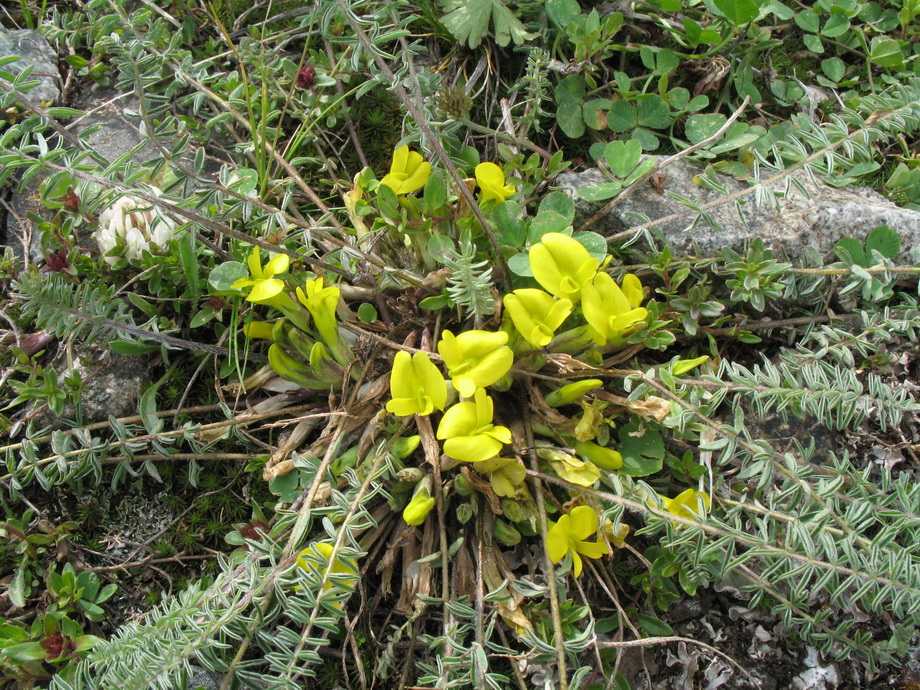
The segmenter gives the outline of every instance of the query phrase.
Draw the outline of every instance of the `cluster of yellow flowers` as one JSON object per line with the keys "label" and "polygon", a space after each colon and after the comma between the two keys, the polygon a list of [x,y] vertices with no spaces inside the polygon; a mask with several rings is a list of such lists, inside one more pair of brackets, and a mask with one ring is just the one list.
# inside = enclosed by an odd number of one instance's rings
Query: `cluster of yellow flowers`
{"label": "cluster of yellow flowers", "polygon": [[[437,410],[444,412],[436,433],[446,455],[454,460],[473,463],[488,476],[496,495],[511,497],[521,491],[526,472],[519,459],[497,457],[513,439],[509,428],[494,423],[494,402],[485,389],[507,377],[515,358],[508,344],[510,329],[498,331],[470,330],[457,335],[445,330],[436,347],[446,367],[450,385],[426,352],[400,352],[395,356],[390,380],[391,398],[385,409],[398,416],[429,415]],[[543,348],[551,344],[556,333],[580,302],[586,322],[585,331],[597,345],[616,344],[646,320],[647,311],[639,306],[643,297],[642,286],[636,276],[628,275],[620,287],[609,275],[599,270],[601,264],[576,240],[564,234],[549,233],[530,249],[529,258],[534,277],[545,290],[530,288],[516,290],[504,297],[505,311],[514,329],[534,348]],[[581,574],[581,554],[597,559],[608,551],[605,543],[584,541],[598,530],[599,518],[594,508],[580,505],[553,525],[547,536],[547,551],[555,563],[571,551],[576,575]],[[615,470],[623,463],[617,452],[590,442],[579,442],[575,450],[592,459],[584,462],[561,453],[542,454],[554,466],[553,461],[576,463],[595,472],[588,477],[591,484],[598,478],[596,465]],[[434,504],[429,483],[416,492],[403,512],[407,524],[421,524]],[[555,392],[554,405],[572,402],[603,383],[594,379],[572,383]],[[459,395],[462,400],[447,408],[451,393]]]}
{"label": "cluster of yellow flowers", "polygon": [[[567,234],[547,232],[528,252],[530,270],[540,288],[519,288],[503,297],[505,319],[500,331],[470,330],[457,334],[445,329],[436,345],[448,378],[426,352],[397,351],[392,367],[387,412],[399,416],[442,414],[435,434],[448,458],[472,464],[488,478],[496,496],[533,502],[524,484],[526,469],[517,457],[501,457],[504,447],[512,443],[512,430],[494,422],[494,402],[488,387],[508,388],[514,357],[540,351],[578,351],[593,344],[605,351],[617,346],[647,321],[642,284],[636,276],[627,273],[619,285],[582,243]],[[290,294],[287,281],[280,277],[290,268],[287,254],[278,254],[262,265],[258,247],[248,257],[249,276],[237,279],[231,287],[248,291],[247,301],[270,306],[285,316],[273,322],[251,322],[245,329],[249,337],[273,340],[268,355],[271,366],[280,376],[311,389],[335,388],[354,356],[341,340],[335,315],[341,296],[339,288],[325,285],[322,278],[309,279]],[[605,540],[587,541],[599,529],[600,517],[594,508],[579,504],[552,525],[547,534],[547,553],[556,564],[570,552],[576,577],[582,570],[582,557],[599,558],[608,552]],[[538,442],[537,454],[565,480],[589,487],[600,478],[600,470],[618,470],[624,462],[620,453],[583,436],[572,444],[580,458]],[[431,165],[405,145],[395,151],[391,170],[379,183],[401,196],[423,188],[431,175]],[[502,203],[516,192],[496,163],[480,163],[474,171],[482,202]],[[435,504],[431,477],[424,475],[417,483],[402,516],[408,525],[421,525]],[[690,488],[675,499],[662,498],[665,510],[683,517],[700,515],[709,509],[708,497]],[[573,382],[547,394],[544,399],[552,407],[573,403],[604,383],[597,379]],[[320,544],[316,557],[331,558],[330,545]],[[575,314],[575,327],[560,335],[556,333]],[[623,535],[609,535],[619,545]]]}

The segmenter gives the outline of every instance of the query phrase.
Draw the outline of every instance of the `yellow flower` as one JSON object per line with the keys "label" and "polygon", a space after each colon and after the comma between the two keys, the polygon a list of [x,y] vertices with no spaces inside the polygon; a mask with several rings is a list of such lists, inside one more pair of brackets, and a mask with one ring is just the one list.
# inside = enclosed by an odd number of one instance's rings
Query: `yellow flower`
{"label": "yellow flower", "polygon": [[306,281],[306,294],[299,286],[295,292],[298,299],[307,309],[313,318],[317,329],[325,342],[331,347],[335,347],[338,341],[338,329],[336,321],[336,310],[340,296],[340,288],[333,286],[323,287],[323,277]]}
{"label": "yellow flower", "polygon": [[444,451],[449,457],[466,462],[479,462],[491,459],[501,452],[503,445],[511,443],[512,438],[510,430],[503,426],[496,426],[492,423],[494,410],[492,401],[483,388],[475,390],[474,401],[457,403],[446,411],[439,425],[436,436],[440,440],[445,440]]}
{"label": "yellow flower", "polygon": [[708,495],[693,489],[687,489],[672,499],[666,497],[662,497],[665,510],[677,516],[689,519],[705,519],[706,515],[710,508],[710,500]]}
{"label": "yellow flower", "polygon": [[513,352],[506,345],[509,335],[504,331],[494,332],[479,330],[469,330],[455,337],[449,330],[444,332],[438,344],[438,351],[443,358],[454,386],[461,395],[466,398],[472,397],[477,388],[485,387],[494,383],[503,377],[509,370],[513,362]]}
{"label": "yellow flower", "polygon": [[432,362],[426,353],[416,353],[412,357],[408,352],[400,351],[395,355],[390,380],[391,399],[386,406],[387,411],[398,416],[408,416],[413,414],[430,415],[435,409],[444,410],[447,398],[447,386],[442,374]]}
{"label": "yellow flower", "polygon": [[503,297],[504,305],[515,327],[526,341],[536,348],[542,348],[551,342],[556,331],[571,313],[573,304],[569,299],[555,299],[548,293],[538,289],[518,289]]}
{"label": "yellow flower", "polygon": [[542,287],[557,297],[570,300],[574,304],[580,299],[583,288],[590,283],[601,263],[591,256],[583,245],[572,237],[559,233],[547,233],[542,236],[541,241],[532,246],[529,252],[529,260],[533,276]]}
{"label": "yellow flower", "polygon": [[475,175],[477,183],[482,191],[482,201],[485,202],[491,200],[501,203],[516,192],[514,185],[505,185],[505,177],[501,168],[494,163],[486,162],[476,166],[475,171]]}
{"label": "yellow flower", "polygon": [[601,272],[596,275],[591,283],[585,286],[582,292],[582,308],[585,318],[588,322],[588,332],[597,344],[602,346],[612,342],[616,343],[635,329],[636,325],[644,321],[648,313],[646,309],[638,306],[637,299],[641,300],[642,295],[641,286],[636,289],[638,279],[628,274],[624,279],[625,290],[620,288],[609,274]]}
{"label": "yellow flower", "polygon": [[574,576],[579,577],[582,571],[582,561],[581,556],[598,559],[607,554],[607,547],[603,541],[589,542],[584,540],[597,532],[599,525],[599,518],[595,510],[588,506],[576,506],[570,514],[561,516],[558,522],[551,527],[547,534],[546,541],[547,553],[553,563],[559,563],[568,552],[572,553]]}
{"label": "yellow flower", "polygon": [[287,254],[277,254],[263,267],[260,261],[260,249],[256,246],[252,250],[247,260],[250,271],[250,277],[237,279],[230,287],[237,289],[252,287],[246,299],[251,302],[259,304],[268,304],[281,294],[285,287],[285,282],[273,276],[285,273],[288,269],[290,260]]}
{"label": "yellow flower", "polygon": [[420,153],[409,150],[408,145],[395,149],[389,173],[378,183],[389,187],[398,195],[408,194],[424,187],[431,173],[431,164],[425,161]]}

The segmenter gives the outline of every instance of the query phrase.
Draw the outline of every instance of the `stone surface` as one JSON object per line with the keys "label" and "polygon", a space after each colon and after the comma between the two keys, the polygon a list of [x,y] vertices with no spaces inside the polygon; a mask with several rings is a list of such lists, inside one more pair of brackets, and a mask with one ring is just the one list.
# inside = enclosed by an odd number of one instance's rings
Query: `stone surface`
{"label": "stone surface", "polygon": [[[33,30],[7,30],[0,28],[0,57],[18,56],[22,59],[4,65],[1,69],[17,76],[27,67],[31,66],[33,70],[29,80],[38,80],[40,84],[24,95],[34,105],[57,103],[62,93],[59,86],[61,79],[57,64],[57,55],[45,39]],[[10,83],[4,80],[6,85]]]}
{"label": "stone surface", "polygon": [[[681,219],[669,221],[653,229],[652,233],[661,235],[676,255],[712,256],[727,247],[740,251],[748,241],[761,237],[767,248],[794,260],[801,257],[806,247],[813,247],[825,256],[831,255],[834,244],[843,237],[862,239],[878,225],[887,225],[899,233],[903,250],[897,262],[911,264],[920,261],[920,212],[901,208],[870,189],[855,187],[838,189],[820,183],[816,186],[804,176],[797,177],[809,191],[810,199],[793,186],[789,198],[780,199],[781,210],[756,206],[753,193],[743,198],[742,211],[746,224],[742,223],[735,203],[729,202],[707,210],[717,227],[712,227],[703,221],[690,228],[697,214],[691,211]],[[701,186],[694,180],[705,171],[701,165],[682,159],[662,170],[664,177],[661,194],[648,182],[641,182],[638,189],[587,229],[609,236],[643,223],[632,214],[642,214],[653,220],[690,210],[667,192],[678,195],[702,205],[725,198],[721,193]],[[557,178],[556,185],[575,198],[577,210],[576,229],[607,202],[591,203],[581,200],[577,193],[578,188],[608,181],[598,169],[592,169],[579,173],[564,173]],[[749,188],[748,183],[723,175],[716,177],[731,194]],[[784,186],[776,185],[772,189],[780,192]]]}

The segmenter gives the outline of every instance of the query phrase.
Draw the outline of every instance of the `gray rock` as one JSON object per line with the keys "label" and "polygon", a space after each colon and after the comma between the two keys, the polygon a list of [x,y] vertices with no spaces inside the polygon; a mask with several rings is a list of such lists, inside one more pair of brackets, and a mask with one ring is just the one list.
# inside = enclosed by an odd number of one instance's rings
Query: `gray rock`
{"label": "gray rock", "polygon": [[[820,183],[815,185],[802,174],[797,177],[809,192],[810,199],[793,186],[788,198],[780,199],[781,211],[765,206],[758,208],[753,194],[743,197],[741,211],[746,223],[742,223],[735,202],[724,203],[707,210],[717,228],[703,221],[691,228],[696,215],[667,192],[679,195],[701,205],[725,199],[721,193],[701,186],[695,180],[704,173],[704,168],[696,163],[682,159],[663,169],[663,193],[659,193],[650,183],[644,182],[620,204],[604,215],[588,229],[609,236],[644,223],[631,214],[643,214],[653,221],[676,213],[689,212],[681,218],[665,222],[652,230],[653,234],[660,233],[675,255],[713,256],[725,247],[740,251],[747,241],[760,237],[768,249],[794,260],[802,256],[808,246],[826,256],[830,255],[836,242],[843,237],[862,239],[878,225],[887,225],[899,233],[903,250],[897,261],[902,263],[920,262],[920,212],[901,208],[874,191],[862,187],[835,188]],[[598,169],[590,169],[580,173],[563,173],[555,183],[575,199],[577,211],[576,228],[605,205],[580,200],[577,189],[608,181]],[[750,188],[747,183],[725,175],[717,175],[717,181],[732,194]],[[772,186],[773,191],[782,191],[784,184]]]}
{"label": "gray rock", "polygon": [[[106,421],[111,415],[117,418],[136,414],[137,403],[144,386],[150,384],[149,355],[124,355],[115,353],[103,346],[74,343],[72,357],[73,367],[68,366],[69,354],[62,350],[55,358],[51,366],[57,371],[60,380],[74,372],[79,373],[81,381],[81,398],[79,407],[84,424]],[[65,423],[47,408],[34,419],[37,429],[49,424],[58,429]],[[73,420],[77,417],[73,402],[68,400],[63,409],[62,419]]]}
{"label": "gray rock", "polygon": [[220,690],[225,676],[221,673],[210,671],[198,666],[192,665],[191,672],[187,686],[187,690],[197,690],[202,687],[205,690]]}
{"label": "gray rock", "polygon": [[[61,79],[57,64],[57,55],[45,39],[33,30],[7,30],[0,28],[0,56],[20,56],[20,60],[4,65],[3,69],[17,76],[27,67],[33,67],[30,79],[39,80],[40,84],[24,95],[34,105],[55,103],[60,99],[61,93],[59,86]],[[10,83],[4,80],[5,85]]]}
{"label": "gray rock", "polygon": [[111,88],[91,86],[77,97],[74,107],[86,112],[68,127],[77,134],[95,128],[84,140],[110,164],[126,153],[133,151],[132,160],[139,164],[153,159],[158,153],[156,148],[140,131],[138,125],[140,118],[133,114],[140,112],[140,103],[138,97],[133,93],[122,94]]}

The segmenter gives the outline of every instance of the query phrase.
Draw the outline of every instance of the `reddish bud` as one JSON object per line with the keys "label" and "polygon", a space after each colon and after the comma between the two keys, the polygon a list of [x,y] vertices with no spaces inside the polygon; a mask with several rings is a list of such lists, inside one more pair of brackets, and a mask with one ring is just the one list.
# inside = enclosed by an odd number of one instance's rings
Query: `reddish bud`
{"label": "reddish bud", "polygon": [[312,89],[314,85],[316,74],[315,69],[309,65],[304,65],[299,71],[296,79],[296,83],[299,88],[306,89]]}
{"label": "reddish bud", "polygon": [[63,206],[68,212],[75,213],[79,210],[79,204],[80,200],[73,187],[69,187],[63,198]]}

